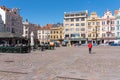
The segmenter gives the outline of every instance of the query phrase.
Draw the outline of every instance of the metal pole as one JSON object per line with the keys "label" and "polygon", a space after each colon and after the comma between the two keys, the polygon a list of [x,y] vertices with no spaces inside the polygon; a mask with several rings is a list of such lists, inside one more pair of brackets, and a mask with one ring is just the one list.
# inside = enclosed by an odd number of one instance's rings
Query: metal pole
{"label": "metal pole", "polygon": [[97,43],[97,25],[96,27],[96,45]]}

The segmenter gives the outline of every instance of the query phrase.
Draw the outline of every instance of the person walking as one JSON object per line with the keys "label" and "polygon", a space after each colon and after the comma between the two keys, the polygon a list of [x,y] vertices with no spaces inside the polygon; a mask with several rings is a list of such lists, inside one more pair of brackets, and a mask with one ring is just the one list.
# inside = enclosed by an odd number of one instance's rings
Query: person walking
{"label": "person walking", "polygon": [[92,43],[90,41],[88,44],[89,52],[89,54],[91,54],[92,48]]}

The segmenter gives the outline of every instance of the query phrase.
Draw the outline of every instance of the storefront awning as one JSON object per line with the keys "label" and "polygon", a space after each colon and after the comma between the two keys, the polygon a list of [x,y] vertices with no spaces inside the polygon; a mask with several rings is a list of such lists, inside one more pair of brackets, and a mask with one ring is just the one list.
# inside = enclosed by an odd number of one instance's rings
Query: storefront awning
{"label": "storefront awning", "polygon": [[23,35],[13,33],[7,32],[0,32],[0,38],[21,38],[22,36]]}

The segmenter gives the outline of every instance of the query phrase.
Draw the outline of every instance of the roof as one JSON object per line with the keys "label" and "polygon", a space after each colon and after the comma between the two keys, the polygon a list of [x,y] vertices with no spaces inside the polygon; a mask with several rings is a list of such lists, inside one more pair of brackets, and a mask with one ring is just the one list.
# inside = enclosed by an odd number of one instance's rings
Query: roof
{"label": "roof", "polygon": [[23,37],[21,36],[23,35],[13,33],[7,32],[0,32],[0,38],[16,38],[14,37],[19,38]]}
{"label": "roof", "polygon": [[12,10],[4,6],[0,6],[0,8],[4,10],[4,11],[8,11],[8,12]]}
{"label": "roof", "polygon": [[39,28],[39,30],[48,30],[54,25],[52,24],[47,24],[47,25]]}

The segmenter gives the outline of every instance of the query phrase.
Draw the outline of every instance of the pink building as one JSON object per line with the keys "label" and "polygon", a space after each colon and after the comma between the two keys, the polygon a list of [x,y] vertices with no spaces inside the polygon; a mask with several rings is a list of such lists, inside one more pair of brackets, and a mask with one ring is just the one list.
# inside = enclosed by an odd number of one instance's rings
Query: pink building
{"label": "pink building", "polygon": [[114,40],[115,40],[115,26],[116,28],[115,21],[115,17],[116,16],[112,15],[112,12],[108,10],[104,13],[104,16],[102,18],[102,41],[103,43],[110,42]]}

